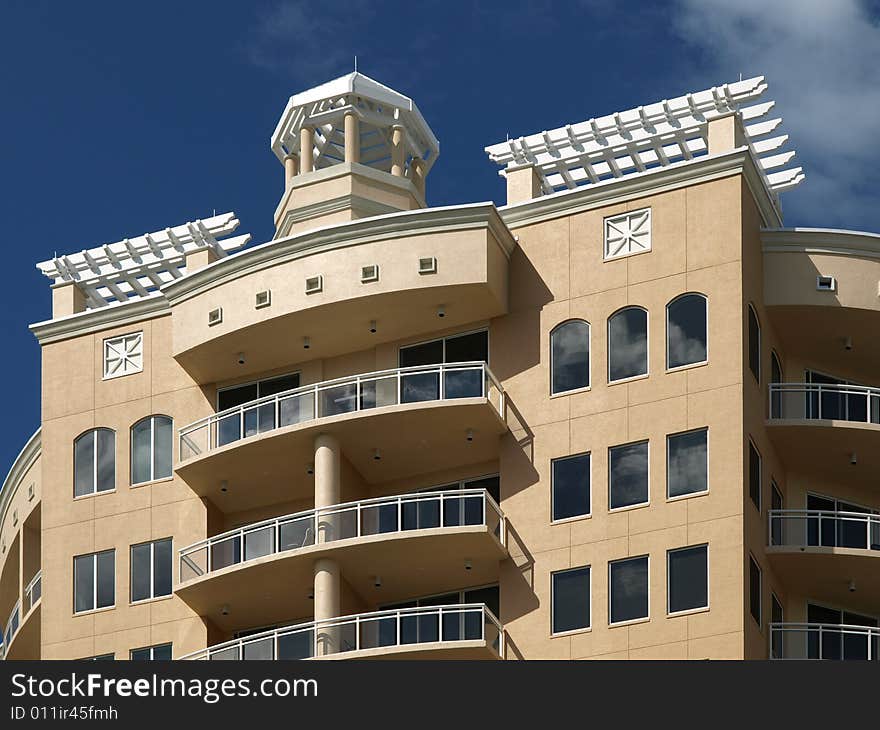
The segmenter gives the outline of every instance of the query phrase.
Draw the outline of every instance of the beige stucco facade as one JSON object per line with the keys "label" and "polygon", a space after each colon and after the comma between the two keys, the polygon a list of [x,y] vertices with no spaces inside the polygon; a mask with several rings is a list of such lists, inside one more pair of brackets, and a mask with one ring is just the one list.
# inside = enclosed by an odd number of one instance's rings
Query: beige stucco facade
{"label": "beige stucco facade", "polygon": [[[510,171],[508,203],[426,208],[421,163],[383,173],[364,166],[348,144],[344,164],[311,170],[288,154],[274,240],[224,258],[190,255],[187,273],[147,300],[88,311],[75,286],[55,287],[56,318],[32,327],[42,346],[42,424],[10,472],[0,500],[0,617],[20,604],[19,628],[5,648],[8,658],[129,658],[131,650],[170,644],[174,659],[275,627],[313,624],[314,656],[545,659],[762,659],[773,653],[771,602],[779,601],[785,622],[807,622],[807,603],[880,617],[876,549],[844,546],[774,546],[769,508],[803,510],[811,493],[880,511],[873,483],[880,426],[841,418],[782,418],[771,409],[772,356],[782,364],[783,382],[802,383],[810,370],[868,387],[876,384],[880,243],[872,235],[787,231],[733,117],[720,118],[704,159],[546,196],[530,167]],[[497,585],[497,622],[478,636],[428,637],[409,645],[397,640],[346,645],[349,616],[367,617],[386,607]],[[462,333],[488,332],[488,363],[475,370],[485,385],[480,393],[401,402],[400,348]],[[283,424],[281,400],[270,400],[270,426],[220,444],[218,391],[291,373],[298,375],[297,419]],[[707,359],[689,366],[667,369],[667,304],[689,292],[707,298]],[[647,375],[609,383],[608,319],[628,305],[648,311]],[[439,522],[403,528],[404,515],[420,513],[418,491],[498,474],[498,504],[486,493],[476,523],[443,522],[465,502],[443,497]],[[551,331],[572,318],[589,323],[589,387],[551,395]],[[173,419],[172,476],[132,485],[132,426],[153,414]],[[667,498],[667,436],[707,428],[708,489]],[[96,427],[115,431],[114,489],[74,497],[74,441]],[[648,615],[613,626],[609,612],[609,562],[648,555]],[[670,615],[668,550],[706,545],[708,557],[707,605]],[[648,441],[648,503],[609,509],[609,448]],[[169,595],[131,601],[131,546],[172,538],[172,588]],[[589,514],[552,520],[552,460],[589,452]],[[553,634],[551,588],[554,572],[590,566],[588,626]],[[113,605],[75,610],[74,557],[115,550]],[[651,211],[651,250],[605,260],[605,219],[645,208]],[[142,368],[120,377],[105,378],[105,340],[142,332]],[[242,527],[234,563],[212,567],[205,542]],[[343,413],[322,413],[318,402],[337,379],[360,405]],[[249,556],[244,534],[268,520],[275,545]],[[760,379],[750,370],[750,306],[760,322]],[[283,549],[276,519],[292,515],[309,527]],[[761,455],[759,507],[750,499],[750,441]],[[755,617],[750,559],[761,567],[759,617]],[[40,571],[42,594],[32,607],[25,591]],[[834,276],[835,291],[817,291],[817,276]],[[363,526],[393,514],[396,523],[370,531]]]}

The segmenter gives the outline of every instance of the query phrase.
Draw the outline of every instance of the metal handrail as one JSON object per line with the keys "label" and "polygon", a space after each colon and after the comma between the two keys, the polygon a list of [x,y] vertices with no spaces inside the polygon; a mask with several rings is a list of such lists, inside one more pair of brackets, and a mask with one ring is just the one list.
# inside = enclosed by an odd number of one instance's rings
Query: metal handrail
{"label": "metal handrail", "polygon": [[[826,510],[808,510],[785,509],[768,511],[769,546],[822,547],[842,547],[846,548],[880,550],[880,515],[872,513]],[[848,541],[837,533],[841,524],[850,525],[864,525],[865,531],[864,547],[842,544]],[[830,523],[835,529],[833,545],[823,543],[823,526]],[[810,542],[807,528],[810,523],[818,527],[818,542]],[[800,528],[795,536],[789,535],[785,527],[793,522]]]}
{"label": "metal handrail", "polygon": [[[299,624],[270,630],[219,644],[179,657],[183,660],[209,660],[220,654],[228,654],[235,649],[236,659],[242,658],[248,645],[271,641],[271,659],[279,659],[278,638],[306,634],[309,640],[309,655],[300,658],[309,658],[353,652],[376,648],[385,648],[401,646],[415,646],[426,643],[446,643],[453,644],[468,641],[489,641],[486,634],[486,623],[491,624],[497,632],[497,646],[493,640],[492,645],[499,657],[504,658],[504,631],[500,622],[485,604],[452,604],[437,606],[382,610]],[[409,641],[401,629],[401,622],[408,618],[437,617],[437,638]],[[479,636],[466,636],[459,626],[452,636],[443,637],[447,629],[442,618],[456,615],[462,618],[466,615],[477,615],[481,617]],[[388,632],[393,638],[393,642],[365,641],[364,629],[381,621],[387,627],[394,621],[394,631]],[[346,628],[354,628],[353,636],[345,636]]]}
{"label": "metal handrail", "polygon": [[[244,422],[245,413],[272,406],[272,426],[257,431],[263,433],[282,427],[281,402],[312,394],[310,413],[299,417],[288,425],[316,420],[330,416],[320,413],[319,394],[330,389],[346,386],[355,387],[354,408],[329,415],[333,415],[370,410],[379,406],[373,405],[365,406],[363,402],[363,386],[371,382],[396,378],[397,384],[393,405],[401,404],[402,380],[407,376],[433,374],[438,376],[438,397],[414,402],[419,403],[447,400],[444,375],[449,372],[480,371],[482,375],[480,397],[488,398],[500,416],[504,417],[505,393],[499,382],[484,361],[467,362],[398,368],[339,378],[299,387],[261,398],[207,416],[179,429],[179,452],[181,461],[203,452],[190,436],[203,429],[208,429],[205,447],[208,451],[218,447],[216,429],[218,424],[239,418],[239,436],[229,442],[247,438]],[[489,385],[498,391],[498,403],[491,400]]]}
{"label": "metal handrail", "polygon": [[[270,555],[299,549],[319,543],[327,543],[345,539],[354,539],[370,535],[387,535],[424,529],[450,528],[465,526],[461,524],[446,524],[445,515],[447,501],[480,498],[483,518],[476,524],[489,526],[489,509],[498,517],[498,538],[502,545],[506,544],[505,517],[499,505],[485,489],[442,489],[440,490],[372,498],[310,510],[265,520],[240,527],[179,549],[179,581],[183,581],[182,573],[184,565],[197,577],[217,570],[212,564],[212,547],[233,540],[238,540],[239,559],[222,566],[227,567]],[[438,503],[437,526],[423,528],[403,528],[403,504]],[[396,508],[396,530],[365,532],[362,519],[364,511],[383,506],[392,506]],[[271,532],[270,546],[267,552],[251,558],[245,558],[243,549],[247,535],[267,531]],[[305,528],[302,544],[282,549],[281,531],[283,527],[295,523],[304,524]],[[334,519],[347,514],[356,516],[354,534],[341,533],[337,535],[332,530]],[[191,559],[192,554],[205,550],[205,570]],[[317,539],[322,527],[327,528],[323,530],[322,539]]]}
{"label": "metal handrail", "polygon": [[[844,624],[810,623],[770,623],[770,659],[842,659],[843,644],[837,647],[838,651],[836,656],[823,656],[826,649],[823,639],[827,637],[840,637],[845,636],[861,638],[865,639],[865,656],[859,656],[860,659],[876,660],[880,658],[875,642],[880,642],[880,628],[876,627]],[[814,647],[818,656],[809,656],[811,648],[805,645],[798,648],[802,649],[799,656],[785,656],[786,650],[785,634],[801,635],[805,639],[813,637],[819,640]],[[779,650],[774,649],[777,637],[780,644]]]}
{"label": "metal handrail", "polygon": [[[801,419],[818,420],[829,419],[880,424],[880,388],[847,384],[795,383],[769,383],[769,419],[774,420]],[[796,415],[786,414],[788,403],[784,398],[788,395],[804,396],[804,400],[797,399],[796,404],[804,410]],[[864,398],[864,416],[850,417],[850,398],[854,398],[856,403]],[[834,400],[834,413],[822,413],[829,409],[821,396],[837,396],[838,400]],[[840,413],[842,405],[845,413]]]}
{"label": "metal handrail", "polygon": [[[27,609],[28,612],[41,597],[41,570],[38,570],[25,589],[25,594]],[[34,598],[34,593],[36,593],[36,598]]]}

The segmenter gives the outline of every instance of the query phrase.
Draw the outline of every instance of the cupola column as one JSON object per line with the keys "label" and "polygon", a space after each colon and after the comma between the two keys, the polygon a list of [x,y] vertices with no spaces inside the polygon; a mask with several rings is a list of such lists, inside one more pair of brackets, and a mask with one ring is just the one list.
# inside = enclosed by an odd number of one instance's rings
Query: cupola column
{"label": "cupola column", "polygon": [[300,129],[300,172],[305,173],[312,172],[314,167],[314,129],[310,127],[305,126]]}
{"label": "cupola column", "polygon": [[344,115],[345,162],[350,163],[360,163],[360,138],[359,119],[356,113],[349,111]]}

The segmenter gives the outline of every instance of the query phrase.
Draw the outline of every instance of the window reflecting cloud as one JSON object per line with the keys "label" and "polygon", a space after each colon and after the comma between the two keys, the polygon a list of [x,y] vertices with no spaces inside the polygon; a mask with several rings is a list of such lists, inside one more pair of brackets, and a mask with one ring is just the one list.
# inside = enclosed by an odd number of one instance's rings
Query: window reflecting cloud
{"label": "window reflecting cloud", "polygon": [[702,295],[694,294],[680,297],[667,306],[667,367],[672,368],[706,361],[707,354],[707,301]]}
{"label": "window reflecting cloud", "polygon": [[552,374],[551,393],[558,393],[590,386],[590,347],[589,343],[590,325],[583,321],[575,320],[559,325],[551,334]]}
{"label": "window reflecting cloud", "polygon": [[707,460],[707,429],[670,436],[668,442],[668,469],[667,480],[668,496],[672,497],[699,492],[706,491],[708,487]]}
{"label": "window reflecting cloud", "polygon": [[641,308],[631,307],[619,311],[609,319],[608,327],[609,369],[609,380],[614,381],[645,374],[647,373],[647,312]]}
{"label": "window reflecting cloud", "polygon": [[614,447],[609,450],[610,473],[609,486],[609,505],[611,509],[644,503],[648,501],[648,441],[638,443]]}

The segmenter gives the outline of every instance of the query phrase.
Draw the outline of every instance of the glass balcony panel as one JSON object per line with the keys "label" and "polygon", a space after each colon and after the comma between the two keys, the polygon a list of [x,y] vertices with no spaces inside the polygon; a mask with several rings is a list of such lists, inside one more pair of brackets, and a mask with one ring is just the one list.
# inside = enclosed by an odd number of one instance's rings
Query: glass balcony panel
{"label": "glass balcony panel", "polygon": [[396,502],[389,504],[370,505],[362,508],[361,513],[361,535],[369,535],[382,534],[392,532],[396,532],[398,528],[398,507]]}
{"label": "glass balcony panel", "polygon": [[315,398],[313,390],[280,399],[279,404],[279,426],[281,427],[298,424],[315,419]]}
{"label": "glass balcony panel", "polygon": [[245,643],[242,647],[242,658],[245,660],[269,660],[274,659],[274,636],[270,636],[265,638]]}
{"label": "glass balcony panel", "polygon": [[397,376],[361,381],[361,390],[360,409],[365,410],[394,405],[398,403],[398,387]]}
{"label": "glass balcony panel", "polygon": [[429,613],[427,614],[402,614],[400,619],[401,627],[400,644],[412,644],[439,641],[439,613]]}
{"label": "glass balcony panel", "polygon": [[301,548],[315,544],[314,518],[310,514],[309,516],[282,522],[279,527],[279,551],[283,551]]}
{"label": "glass balcony panel", "polygon": [[447,370],[444,374],[444,394],[446,399],[453,399],[475,397],[483,397],[483,369],[474,369]]}
{"label": "glass balcony panel", "polygon": [[212,660],[226,661],[239,660],[240,656],[239,655],[240,647],[236,645],[228,648],[216,651],[211,651],[209,655],[209,659]]}
{"label": "glass balcony panel", "polygon": [[440,497],[435,498],[426,498],[404,503],[402,513],[402,530],[426,529],[435,528],[440,526]]}
{"label": "glass balcony panel", "polygon": [[439,400],[440,394],[439,372],[427,372],[401,375],[401,386],[400,403],[406,403],[421,402]]}
{"label": "glass balcony panel", "polygon": [[212,571],[227,567],[241,562],[241,541],[239,536],[235,536],[210,545],[211,555],[211,567]]}
{"label": "glass balcony panel", "polygon": [[222,417],[218,420],[216,425],[217,429],[216,441],[218,446],[223,446],[241,439],[241,416],[239,412],[235,412],[227,416]]}
{"label": "glass balcony panel", "polygon": [[357,410],[357,386],[353,383],[349,383],[322,389],[319,393],[319,410],[318,414],[320,418],[338,415],[351,412]]}
{"label": "glass balcony panel", "polygon": [[278,660],[299,660],[311,658],[314,654],[314,629],[307,629],[284,634],[279,634],[277,641]]}
{"label": "glass balcony panel", "polygon": [[208,548],[205,546],[193,550],[181,556],[180,561],[180,580],[185,581],[205,574],[208,570],[207,565]]}
{"label": "glass balcony panel", "polygon": [[269,525],[257,529],[248,531],[244,533],[245,554],[243,559],[250,560],[269,555],[275,552],[274,545],[274,536],[275,530],[274,525]]}
{"label": "glass balcony panel", "polygon": [[837,522],[837,538],[839,547],[858,549],[868,549],[868,524],[866,515],[866,520],[840,518]]}

